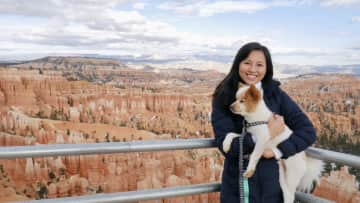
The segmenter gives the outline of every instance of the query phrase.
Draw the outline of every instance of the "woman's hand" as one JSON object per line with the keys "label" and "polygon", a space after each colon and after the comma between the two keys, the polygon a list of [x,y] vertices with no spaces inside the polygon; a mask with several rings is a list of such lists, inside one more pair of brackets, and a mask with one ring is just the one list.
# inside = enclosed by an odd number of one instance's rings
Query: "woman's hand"
{"label": "woman's hand", "polygon": [[285,128],[285,125],[283,117],[279,115],[275,114],[272,115],[274,116],[271,116],[268,122],[268,125],[270,133],[271,139],[275,138],[277,136],[283,132]]}
{"label": "woman's hand", "polygon": [[273,151],[273,150],[266,148],[268,149],[265,149],[263,153],[263,157],[269,159],[275,157],[275,155]]}

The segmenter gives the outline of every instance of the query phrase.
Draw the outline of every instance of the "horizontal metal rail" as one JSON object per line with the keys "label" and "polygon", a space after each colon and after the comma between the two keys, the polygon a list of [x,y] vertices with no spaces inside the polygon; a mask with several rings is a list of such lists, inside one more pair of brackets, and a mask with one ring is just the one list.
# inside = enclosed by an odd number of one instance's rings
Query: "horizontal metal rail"
{"label": "horizontal metal rail", "polygon": [[[150,200],[183,196],[193,195],[205,193],[216,192],[220,191],[220,184],[216,182],[215,183],[197,184],[186,186],[180,186],[172,187],[157,189],[150,189],[134,191],[125,192],[109,193],[105,193],[93,195],[80,196],[74,197],[70,197],[54,199],[49,199],[26,201],[28,203],[82,203],[124,203],[135,202],[139,201]],[[15,203],[20,203],[20,201]]]}
{"label": "horizontal metal rail", "polygon": [[[40,145],[22,146],[0,147],[0,159],[9,159],[18,158],[35,157],[58,156],[78,155],[95,154],[120,153],[131,152],[163,151],[164,150],[177,150],[192,149],[216,147],[215,140],[212,138],[203,138],[201,139],[186,139],[164,140],[140,141],[121,142],[99,143],[77,144],[58,144]],[[307,155],[314,158],[323,160],[325,161],[338,163],[357,168],[360,168],[360,157],[358,156],[317,148],[310,147],[306,151]]]}
{"label": "horizontal metal rail", "polygon": [[119,142],[94,143],[80,144],[58,144],[40,145],[22,146],[0,147],[0,158],[6,158],[8,159],[17,158],[38,157],[53,156],[80,155],[93,154],[121,153],[130,152],[143,152],[152,151],[175,150],[187,149],[215,147],[215,141],[212,139],[177,139],[175,140],[155,140],[141,141]]}
{"label": "horizontal metal rail", "polygon": [[[72,202],[81,203],[127,203],[140,201],[160,199],[182,196],[196,195],[204,193],[219,192],[221,185],[218,181],[213,183],[197,184],[186,186],[180,186],[172,187],[157,189],[150,189],[135,191],[124,192],[110,193],[105,193],[93,195],[79,196],[75,197],[71,197],[52,199],[34,200],[26,201],[28,203],[74,203]],[[308,194],[297,192],[295,196],[297,201],[303,202],[320,203],[334,203],[334,202]],[[17,203],[23,203],[24,201],[18,201]]]}
{"label": "horizontal metal rail", "polygon": [[318,148],[310,147],[306,150],[306,154],[314,158],[324,160],[322,161],[332,162],[340,164],[342,164],[357,168],[360,168],[360,156],[358,156],[350,154],[342,153],[329,150],[322,149]]}
{"label": "horizontal metal rail", "polygon": [[[122,153],[129,152],[143,152],[152,151],[177,150],[207,148],[216,147],[214,139],[210,138],[202,139],[187,139],[165,140],[143,141],[118,142],[106,143],[72,144],[57,144],[43,145],[0,147],[0,159],[5,159],[54,156],[83,155],[92,154]],[[154,189],[115,193],[111,193],[62,198],[26,201],[36,203],[47,202],[68,203],[66,202],[89,203],[99,202],[106,203],[111,203],[116,202],[118,203],[157,199],[213,192],[220,192],[220,183],[210,183],[206,184],[201,184],[186,186],[182,186],[158,189]],[[305,151],[310,156],[314,158],[321,159],[326,161],[339,163],[358,168],[360,168],[360,157],[352,155],[311,147]],[[296,200],[302,202],[310,202],[329,203],[330,201],[308,194],[296,192]]]}

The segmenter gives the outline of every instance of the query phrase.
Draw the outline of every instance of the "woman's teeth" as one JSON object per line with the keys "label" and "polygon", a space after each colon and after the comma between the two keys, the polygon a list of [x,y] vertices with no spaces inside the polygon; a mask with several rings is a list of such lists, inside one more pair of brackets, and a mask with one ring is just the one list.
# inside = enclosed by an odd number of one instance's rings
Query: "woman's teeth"
{"label": "woman's teeth", "polygon": [[255,75],[247,74],[247,77],[251,79],[254,79],[258,76]]}

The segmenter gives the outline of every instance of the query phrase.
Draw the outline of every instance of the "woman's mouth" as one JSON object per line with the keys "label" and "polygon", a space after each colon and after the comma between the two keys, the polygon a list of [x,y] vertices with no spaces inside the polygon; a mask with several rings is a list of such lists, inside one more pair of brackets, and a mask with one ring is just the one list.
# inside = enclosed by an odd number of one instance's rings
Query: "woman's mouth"
{"label": "woman's mouth", "polygon": [[250,79],[253,80],[257,78],[257,74],[248,74],[247,72],[246,76]]}

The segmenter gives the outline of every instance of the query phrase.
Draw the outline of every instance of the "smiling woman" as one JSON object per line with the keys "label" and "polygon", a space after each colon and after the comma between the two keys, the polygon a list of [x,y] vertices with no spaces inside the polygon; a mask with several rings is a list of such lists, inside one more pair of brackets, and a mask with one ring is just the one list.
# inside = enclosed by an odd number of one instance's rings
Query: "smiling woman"
{"label": "smiling woman", "polygon": [[[235,114],[230,110],[230,106],[235,100],[235,96],[239,86],[239,82],[244,83],[258,89],[262,93],[264,100],[270,111],[281,116],[272,116],[267,122],[272,139],[281,134],[286,124],[293,132],[290,137],[279,144],[273,149],[265,149],[261,159],[259,161],[254,174],[248,180],[249,195],[248,198],[250,203],[259,203],[261,202],[274,203],[284,202],[282,189],[279,180],[280,175],[278,161],[281,158],[286,159],[293,155],[302,151],[315,142],[315,129],[308,118],[288,95],[279,87],[280,83],[272,79],[273,75],[273,67],[270,53],[266,47],[256,42],[244,44],[240,49],[235,57],[231,70],[221,83],[216,88],[213,96],[211,120],[215,136],[215,141],[219,149],[225,157],[221,186],[221,203],[228,203],[239,202],[240,197],[239,188],[239,161],[240,153],[245,157],[253,153],[256,141],[260,143],[263,134],[257,135],[253,135],[245,129],[244,120],[243,116]],[[224,148],[224,141],[227,136],[233,137],[233,135],[243,133],[243,137],[242,148],[239,147],[240,143],[239,137],[233,139],[231,143]],[[244,169],[248,166],[249,160],[244,158]],[[244,182],[244,189],[248,183]]]}

